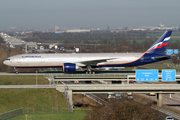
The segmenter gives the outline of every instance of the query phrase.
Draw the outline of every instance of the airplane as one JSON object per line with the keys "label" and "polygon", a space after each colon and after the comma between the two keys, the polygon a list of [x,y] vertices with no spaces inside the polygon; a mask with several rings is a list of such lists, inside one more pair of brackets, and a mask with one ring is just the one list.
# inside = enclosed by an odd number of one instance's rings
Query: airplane
{"label": "airplane", "polygon": [[55,53],[51,54],[23,54],[12,56],[6,59],[3,63],[6,65],[11,66],[15,68],[44,68],[61,67],[63,68],[63,72],[75,72],[76,70],[85,68],[86,69],[86,73],[94,73],[94,68],[109,67],[132,67],[147,64],[156,62],[164,60],[171,59],[170,55],[165,54],[165,50],[171,36],[172,32],[171,30],[168,30],[145,52],[143,53],[63,53],[59,54]]}

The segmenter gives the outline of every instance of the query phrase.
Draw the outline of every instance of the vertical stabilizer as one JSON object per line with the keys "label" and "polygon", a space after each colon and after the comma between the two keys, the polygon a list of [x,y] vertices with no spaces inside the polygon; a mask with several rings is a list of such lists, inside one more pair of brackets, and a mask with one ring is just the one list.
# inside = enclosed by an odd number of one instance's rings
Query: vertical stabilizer
{"label": "vertical stabilizer", "polygon": [[145,52],[147,53],[160,54],[164,54],[165,50],[166,50],[166,46],[168,45],[169,40],[171,36],[172,31],[170,30],[166,31],[153,45]]}

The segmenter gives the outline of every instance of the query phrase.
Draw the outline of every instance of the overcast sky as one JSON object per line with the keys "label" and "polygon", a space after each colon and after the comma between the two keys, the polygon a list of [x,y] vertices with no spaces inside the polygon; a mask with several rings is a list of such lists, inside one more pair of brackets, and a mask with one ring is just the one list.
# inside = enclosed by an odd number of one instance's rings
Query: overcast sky
{"label": "overcast sky", "polygon": [[56,26],[69,28],[81,28],[79,27],[88,28],[107,28],[108,24],[110,28],[123,27],[127,27],[150,26],[158,26],[160,23],[166,26],[176,26],[180,27],[180,0],[0,0],[0,29],[3,28],[15,27],[22,28],[48,28]]}

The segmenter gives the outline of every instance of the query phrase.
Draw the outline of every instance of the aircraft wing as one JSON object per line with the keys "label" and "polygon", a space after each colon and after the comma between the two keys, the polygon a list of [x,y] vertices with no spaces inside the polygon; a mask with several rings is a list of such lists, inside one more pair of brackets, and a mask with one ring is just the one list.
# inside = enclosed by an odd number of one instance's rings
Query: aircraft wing
{"label": "aircraft wing", "polygon": [[99,59],[86,61],[78,62],[86,66],[88,65],[92,66],[96,65],[95,66],[99,63],[103,62],[107,62],[107,60],[117,59],[115,58],[109,58],[105,59]]}

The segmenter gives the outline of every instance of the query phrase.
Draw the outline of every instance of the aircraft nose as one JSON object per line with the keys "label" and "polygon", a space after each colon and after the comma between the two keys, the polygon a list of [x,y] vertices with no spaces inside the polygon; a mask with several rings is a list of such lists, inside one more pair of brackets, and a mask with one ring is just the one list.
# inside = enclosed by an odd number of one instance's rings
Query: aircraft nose
{"label": "aircraft nose", "polygon": [[8,65],[8,63],[5,59],[3,62],[3,64]]}
{"label": "aircraft nose", "polygon": [[6,65],[6,61],[2,61],[4,62],[2,63]]}

